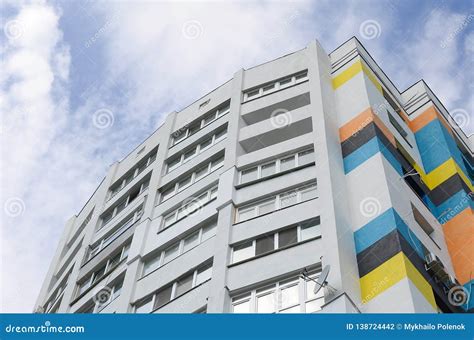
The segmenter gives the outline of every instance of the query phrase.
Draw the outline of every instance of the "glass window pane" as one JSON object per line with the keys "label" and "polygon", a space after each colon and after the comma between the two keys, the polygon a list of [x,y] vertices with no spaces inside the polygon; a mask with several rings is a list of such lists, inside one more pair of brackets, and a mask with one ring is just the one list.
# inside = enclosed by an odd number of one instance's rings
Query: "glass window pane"
{"label": "glass window pane", "polygon": [[190,175],[186,177],[185,178],[178,182],[178,191],[181,191],[187,187],[191,184],[192,176]]}
{"label": "glass window pane", "polygon": [[263,87],[263,91],[264,93],[270,91],[274,89],[275,85],[276,84],[270,84],[268,85],[267,85]]}
{"label": "glass window pane", "polygon": [[221,140],[221,139],[225,138],[225,137],[227,133],[227,128],[220,130],[216,133],[215,138],[215,140],[216,142]]}
{"label": "glass window pane", "polygon": [[274,250],[274,236],[273,234],[266,237],[263,237],[256,240],[256,251],[255,249],[256,255],[258,255],[263,254],[268,252]]}
{"label": "glass window pane", "polygon": [[196,148],[192,148],[194,149],[187,151],[184,155],[184,161],[186,161],[195,156],[196,154]]}
{"label": "glass window pane", "polygon": [[254,89],[256,90],[248,91],[247,94],[247,98],[250,98],[255,96],[259,94],[259,89]]}
{"label": "glass window pane", "polygon": [[232,262],[235,263],[245,260],[254,256],[255,256],[254,251],[252,244],[254,242],[250,241],[233,247],[233,255]]}
{"label": "glass window pane", "polygon": [[150,313],[152,309],[152,299],[151,297],[136,305],[135,313]]}
{"label": "glass window pane", "polygon": [[312,313],[321,310],[321,307],[324,302],[324,299],[317,299],[306,303],[306,313]]}
{"label": "glass window pane", "polygon": [[199,169],[195,172],[195,181],[196,181],[206,176],[209,171],[209,164],[207,164],[207,165]]}
{"label": "glass window pane", "polygon": [[278,233],[279,241],[279,248],[281,248],[298,242],[297,237],[297,227],[281,231]]}
{"label": "glass window pane", "polygon": [[203,242],[216,234],[217,222],[215,221],[210,224],[204,227],[202,230],[201,242]]}
{"label": "glass window pane", "polygon": [[167,227],[176,221],[176,215],[177,214],[173,213],[169,215],[164,219],[163,227],[165,228]]}
{"label": "glass window pane", "polygon": [[307,187],[305,188],[300,191],[301,193],[301,201],[303,201],[315,198],[317,197],[317,194],[316,185],[311,185],[313,186]]}
{"label": "glass window pane", "polygon": [[276,170],[276,163],[274,162],[267,164],[261,166],[261,176],[264,177],[269,176],[275,174]]}
{"label": "glass window pane", "polygon": [[175,185],[164,190],[161,195],[161,200],[162,202],[166,200],[174,195],[175,187]]}
{"label": "glass window pane", "polygon": [[110,212],[105,213],[102,217],[102,226],[106,224],[107,223],[112,219],[113,214],[113,210],[108,211]]}
{"label": "glass window pane", "polygon": [[106,268],[107,267],[103,266],[94,273],[94,277],[93,282],[94,283],[98,281],[102,278],[105,273]]}
{"label": "glass window pane", "polygon": [[203,124],[204,126],[210,123],[214,120],[216,119],[216,112],[215,112],[211,114],[210,114],[203,119]]}
{"label": "glass window pane", "polygon": [[274,292],[263,295],[257,297],[257,313],[271,313],[275,312],[275,295]]}
{"label": "glass window pane", "polygon": [[173,134],[173,144],[175,144],[182,140],[186,138],[187,133],[187,129],[183,130],[185,131],[179,132],[178,131]]}
{"label": "glass window pane", "polygon": [[295,74],[295,79],[298,80],[302,80],[306,78],[307,76],[307,71],[305,71],[300,73],[296,75]]}
{"label": "glass window pane", "polygon": [[188,130],[188,136],[190,136],[194,134],[198,131],[200,130],[200,121],[190,126]]}
{"label": "glass window pane", "polygon": [[201,152],[207,148],[212,145],[212,138],[210,138],[204,141],[205,142],[200,143],[200,148]]}
{"label": "glass window pane", "polygon": [[219,158],[211,162],[211,171],[213,171],[223,165],[224,159],[223,155],[222,157]]}
{"label": "glass window pane", "polygon": [[291,192],[280,195],[280,208],[282,208],[290,206],[298,203],[297,198],[297,191],[292,191],[294,192]]}
{"label": "glass window pane", "polygon": [[230,112],[230,105],[226,105],[226,106],[221,108],[221,109],[218,110],[218,116],[224,115],[225,114],[229,112]]}
{"label": "glass window pane", "polygon": [[172,260],[178,256],[179,246],[179,242],[178,242],[165,250],[164,259],[163,264],[167,263]]}
{"label": "glass window pane", "polygon": [[301,226],[301,239],[302,241],[319,236],[321,235],[320,226],[319,224],[314,224],[316,225],[311,225]]}
{"label": "glass window pane", "polygon": [[198,270],[196,281],[196,286],[208,280],[212,277],[212,264],[209,264],[204,267]]}
{"label": "glass window pane", "polygon": [[289,170],[295,167],[295,157],[293,154],[292,156],[285,158],[281,159],[280,162],[280,171],[284,171]]}
{"label": "glass window pane", "polygon": [[176,292],[176,297],[181,295],[185,293],[191,289],[192,288],[193,274],[190,274],[177,281]]}
{"label": "glass window pane", "polygon": [[252,218],[256,216],[256,212],[255,207],[249,207],[245,208],[239,208],[238,211],[238,220],[239,222],[247,220]]}
{"label": "glass window pane", "polygon": [[154,309],[156,309],[162,306],[171,300],[172,286],[168,286],[170,287],[165,288],[157,293],[155,301],[155,304]]}
{"label": "glass window pane", "polygon": [[123,282],[124,281],[121,281],[115,285],[113,291],[112,300],[113,300],[119,296],[120,296],[122,288]]}
{"label": "glass window pane", "polygon": [[179,157],[169,161],[168,164],[168,172],[178,167],[181,161],[181,157]]}
{"label": "glass window pane", "polygon": [[285,78],[279,81],[280,85],[280,87],[286,86],[290,84],[292,81],[292,77],[288,77],[286,78]]}
{"label": "glass window pane", "polygon": [[299,304],[299,293],[298,284],[295,284],[295,285],[281,289],[281,301],[280,308],[284,309],[295,305]]}
{"label": "glass window pane", "polygon": [[244,183],[258,179],[258,169],[257,167],[241,171],[241,183]]}
{"label": "glass window pane", "polygon": [[272,198],[272,199],[262,202],[258,204],[258,215],[261,215],[272,212],[275,210],[275,198]]}
{"label": "glass window pane", "polygon": [[82,294],[83,292],[89,288],[90,284],[90,275],[87,280],[82,283],[79,287],[79,290],[78,295]]}
{"label": "glass window pane", "polygon": [[121,252],[118,252],[109,262],[108,269],[106,270],[110,271],[113,268],[120,262],[121,258]]}
{"label": "glass window pane", "polygon": [[196,232],[184,239],[183,252],[185,252],[191,249],[197,245],[198,244],[199,232]]}
{"label": "glass window pane", "polygon": [[157,269],[159,266],[160,259],[161,255],[161,253],[158,254],[144,263],[143,275],[146,275]]}
{"label": "glass window pane", "polygon": [[246,300],[241,302],[235,303],[233,305],[233,313],[250,313],[250,300]]}
{"label": "glass window pane", "polygon": [[314,150],[305,150],[307,151],[300,152],[298,155],[298,165],[300,166],[314,162]]}

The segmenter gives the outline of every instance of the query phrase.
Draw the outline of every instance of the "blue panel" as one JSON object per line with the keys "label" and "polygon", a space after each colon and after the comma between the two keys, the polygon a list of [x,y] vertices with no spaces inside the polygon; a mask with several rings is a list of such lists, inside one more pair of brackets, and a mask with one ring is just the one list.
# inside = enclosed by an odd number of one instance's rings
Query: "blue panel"
{"label": "blue panel", "polygon": [[468,207],[472,207],[472,198],[464,190],[460,190],[460,191],[452,196],[437,207],[435,216],[438,216],[438,219],[441,224],[444,224],[451,219]]}
{"label": "blue panel", "polygon": [[421,259],[424,259],[424,253],[423,249],[424,247],[421,242],[409,228],[408,226],[394,209],[393,211],[395,216],[396,226],[399,231],[405,239],[417,253],[419,255]]}
{"label": "blue panel", "polygon": [[474,297],[473,293],[474,287],[474,279],[464,285],[464,292],[462,296],[461,294],[461,297],[466,296],[468,300],[467,301],[462,307],[466,310],[468,310],[474,308]]}
{"label": "blue panel", "polygon": [[442,130],[440,122],[436,119],[429,123],[415,134],[417,143],[426,173],[428,173],[435,169],[451,157],[451,155]]}
{"label": "blue panel", "polygon": [[386,211],[378,216],[358,230],[354,234],[355,241],[356,253],[359,253],[367,248],[395,229],[396,225],[393,208],[391,208]]}
{"label": "blue panel", "polygon": [[344,166],[345,174],[347,174],[354,169],[378,152],[379,152],[379,147],[377,137],[374,137],[366,143],[355,151],[350,154],[344,158]]}
{"label": "blue panel", "polygon": [[392,166],[398,173],[401,176],[403,176],[403,170],[401,165],[399,162],[390,151],[387,147],[386,147],[379,141],[379,147],[381,151],[384,156]]}

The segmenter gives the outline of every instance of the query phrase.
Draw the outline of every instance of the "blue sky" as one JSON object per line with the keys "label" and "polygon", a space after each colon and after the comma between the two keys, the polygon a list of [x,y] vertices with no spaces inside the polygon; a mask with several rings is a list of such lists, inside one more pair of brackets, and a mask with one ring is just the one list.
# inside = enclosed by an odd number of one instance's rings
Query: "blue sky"
{"label": "blue sky", "polygon": [[27,312],[31,311],[66,221],[80,210],[104,176],[110,164],[126,155],[159,126],[167,113],[184,107],[227,80],[240,68],[247,68],[305,47],[311,39],[318,39],[328,53],[353,36],[357,36],[396,86],[403,90],[423,77],[468,135],[474,132],[473,91],[474,10],[472,1],[379,1],[213,2],[12,1],[2,1],[1,20],[3,30],[1,37],[2,70],[0,74],[1,150],[1,201],[3,206],[1,224],[1,310],[5,312]]}

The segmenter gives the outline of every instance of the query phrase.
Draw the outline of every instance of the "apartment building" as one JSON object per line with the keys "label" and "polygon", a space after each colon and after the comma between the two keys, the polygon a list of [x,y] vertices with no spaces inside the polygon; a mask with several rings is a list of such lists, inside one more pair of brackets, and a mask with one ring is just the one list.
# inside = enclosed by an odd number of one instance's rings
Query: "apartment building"
{"label": "apartment building", "polygon": [[[68,221],[36,304],[36,312],[53,313],[382,313],[387,312],[420,313],[461,312],[472,311],[473,303],[469,297],[473,281],[473,139],[466,136],[423,80],[402,92],[398,91],[357,39],[352,38],[328,55],[316,40],[301,50],[247,70],[237,70],[233,78],[179,112],[169,113],[161,127],[121,161],[112,165],[101,183],[79,214]],[[322,269],[330,266],[326,280],[317,281]],[[320,290],[315,289],[320,282],[326,282]]]}

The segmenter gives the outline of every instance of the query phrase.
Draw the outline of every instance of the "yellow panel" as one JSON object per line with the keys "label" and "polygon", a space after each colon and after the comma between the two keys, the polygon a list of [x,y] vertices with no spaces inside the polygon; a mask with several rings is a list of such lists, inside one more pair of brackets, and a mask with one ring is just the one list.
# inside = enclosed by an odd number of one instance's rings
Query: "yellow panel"
{"label": "yellow panel", "polygon": [[360,60],[358,60],[352,65],[338,75],[333,78],[332,83],[334,89],[336,89],[352,78],[360,72],[362,71],[362,65]]}
{"label": "yellow panel", "polygon": [[463,172],[457,165],[451,157],[445,162],[425,176],[422,176],[423,180],[430,190],[434,189],[436,187],[448,179],[455,174],[458,173],[464,181],[471,191],[474,191],[473,186],[467,178]]}
{"label": "yellow panel", "polygon": [[361,295],[363,303],[366,303],[398,282],[402,279],[407,276],[407,275],[403,259],[404,253],[400,252],[367,274],[360,278]]}
{"label": "yellow panel", "polygon": [[404,254],[404,260],[406,268],[407,275],[409,279],[413,282],[418,289],[435,310],[437,310],[437,307],[434,296],[433,291],[430,285],[414,266],[408,258],[407,259]]}
{"label": "yellow panel", "polygon": [[366,303],[406,277],[410,279],[435,310],[437,309],[433,292],[431,287],[429,284],[413,265],[409,259],[401,252],[400,252],[361,278],[360,279],[361,294],[363,303]]}
{"label": "yellow panel", "polygon": [[378,81],[376,77],[369,68],[362,63],[362,68],[364,72],[367,76],[372,82],[380,93],[383,93],[381,84]]}

